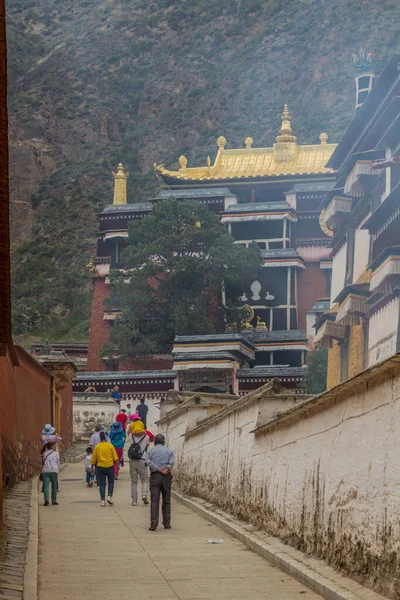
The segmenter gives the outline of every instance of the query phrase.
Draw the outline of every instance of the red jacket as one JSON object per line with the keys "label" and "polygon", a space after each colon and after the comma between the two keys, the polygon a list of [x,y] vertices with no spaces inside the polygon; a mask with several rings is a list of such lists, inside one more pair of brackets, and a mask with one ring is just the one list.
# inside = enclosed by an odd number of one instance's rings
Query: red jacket
{"label": "red jacket", "polygon": [[125,431],[126,429],[127,422],[128,420],[128,416],[124,413],[119,413],[116,417],[116,421],[121,423],[122,426]]}

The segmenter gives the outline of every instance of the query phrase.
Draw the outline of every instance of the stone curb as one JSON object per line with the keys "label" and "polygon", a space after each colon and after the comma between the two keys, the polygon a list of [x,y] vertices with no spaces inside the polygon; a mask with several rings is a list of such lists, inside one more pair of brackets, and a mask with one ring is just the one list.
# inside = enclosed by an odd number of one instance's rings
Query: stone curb
{"label": "stone curb", "polygon": [[[39,535],[39,480],[36,476],[32,481],[30,508],[29,515],[28,538],[23,583],[23,600],[38,600],[38,557]],[[64,464],[60,465],[60,473],[67,468],[69,464]]]}
{"label": "stone curb", "polygon": [[63,457],[63,463],[67,465],[66,466],[71,463],[77,463],[85,459],[86,455],[86,453],[85,451],[81,453],[72,457]]}
{"label": "stone curb", "polygon": [[39,481],[36,476],[32,481],[30,508],[29,516],[28,537],[23,585],[23,596],[24,600],[37,600],[38,594],[38,555],[39,513],[38,509],[39,501],[38,485]]}
{"label": "stone curb", "polygon": [[[327,600],[386,600],[388,599],[354,581],[339,574],[320,560],[314,559],[286,545],[277,538],[265,533],[265,539],[261,539],[262,532],[257,532],[256,528],[239,521],[228,514],[218,509],[218,513],[211,504],[194,499],[174,490],[172,494],[176,499],[231,535],[238,539],[252,550],[296,579]],[[329,571],[332,578],[326,577],[321,571],[324,570]],[[304,562],[292,554],[304,557]]]}

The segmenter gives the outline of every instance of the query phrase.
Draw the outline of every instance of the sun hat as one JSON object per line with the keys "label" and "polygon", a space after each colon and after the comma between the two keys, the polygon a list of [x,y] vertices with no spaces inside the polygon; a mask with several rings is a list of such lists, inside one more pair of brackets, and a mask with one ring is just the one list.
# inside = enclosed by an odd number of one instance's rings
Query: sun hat
{"label": "sun hat", "polygon": [[136,420],[140,420],[140,417],[138,413],[133,413],[135,414],[130,415],[129,419],[131,422]]}
{"label": "sun hat", "polygon": [[132,425],[131,429],[131,433],[134,435],[138,435],[146,432],[145,431],[145,430],[143,422],[139,420],[140,421],[135,421]]}
{"label": "sun hat", "polygon": [[44,434],[48,434],[53,435],[55,432],[56,431],[54,427],[50,424],[46,424],[42,433]]}

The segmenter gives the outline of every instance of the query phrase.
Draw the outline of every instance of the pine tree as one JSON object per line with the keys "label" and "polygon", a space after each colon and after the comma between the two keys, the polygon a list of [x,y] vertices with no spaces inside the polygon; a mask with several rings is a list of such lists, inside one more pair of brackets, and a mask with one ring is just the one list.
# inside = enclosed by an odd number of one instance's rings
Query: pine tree
{"label": "pine tree", "polygon": [[[123,254],[124,272],[114,270],[111,277],[113,286],[112,303],[121,308],[121,318],[114,323],[112,341],[118,348],[120,358],[125,359],[145,356],[155,352],[170,352],[175,335],[209,334],[225,330],[227,322],[239,328],[243,316],[241,310],[237,308],[239,294],[256,277],[260,264],[260,253],[256,243],[247,248],[234,244],[234,239],[217,216],[200,203],[168,199],[154,205],[153,211],[141,221],[134,221],[129,226],[128,246]],[[227,307],[221,308],[221,297],[223,288],[227,299]]]}

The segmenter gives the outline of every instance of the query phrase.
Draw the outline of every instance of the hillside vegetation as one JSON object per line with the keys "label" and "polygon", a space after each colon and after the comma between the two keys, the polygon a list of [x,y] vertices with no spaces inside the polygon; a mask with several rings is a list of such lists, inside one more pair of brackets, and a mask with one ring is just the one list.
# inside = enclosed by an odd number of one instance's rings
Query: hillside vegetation
{"label": "hillside vegetation", "polygon": [[11,158],[14,312],[17,335],[46,336],[54,340],[86,340],[89,326],[91,283],[86,266],[95,249],[98,211],[112,200],[112,169],[120,159],[130,169],[129,196],[130,202],[142,201],[158,189],[152,166],[154,162],[175,166],[180,153],[187,155],[190,165],[206,163],[207,154],[215,154],[217,137],[224,134],[230,147],[241,146],[245,137],[251,135],[255,146],[271,145],[278,131],[283,103],[288,102],[293,118],[292,124],[300,143],[318,141],[319,132],[328,131],[330,141],[337,141],[352,117],[354,104],[352,54],[362,46],[372,52],[377,74],[400,43],[400,15],[396,2],[362,0],[102,0],[7,0],[10,93],[9,97]]}

